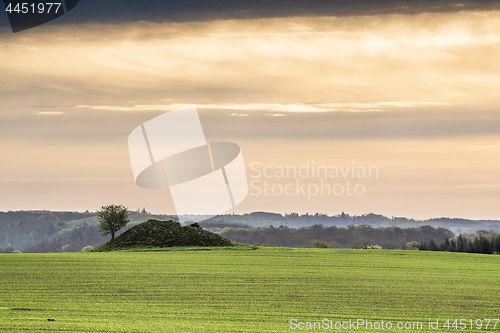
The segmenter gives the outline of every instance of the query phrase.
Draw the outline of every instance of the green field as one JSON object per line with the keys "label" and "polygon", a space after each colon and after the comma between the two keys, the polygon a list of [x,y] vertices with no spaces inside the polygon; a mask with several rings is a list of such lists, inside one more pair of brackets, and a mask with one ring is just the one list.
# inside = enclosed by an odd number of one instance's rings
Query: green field
{"label": "green field", "polygon": [[[252,250],[81,253],[71,254],[0,254],[0,332],[273,332],[300,331],[291,329],[290,320],[295,318],[299,322],[310,322],[330,319],[333,323],[359,319],[388,322],[423,322],[423,330],[410,329],[405,332],[449,331],[441,327],[444,319],[500,318],[500,256],[458,253],[381,250],[355,250],[261,248]],[[428,330],[428,319],[439,320],[440,330]],[[335,331],[335,329],[317,329],[313,331]],[[461,332],[479,331],[475,327]],[[500,331],[500,322],[494,331]],[[368,331],[362,326],[358,331]]]}

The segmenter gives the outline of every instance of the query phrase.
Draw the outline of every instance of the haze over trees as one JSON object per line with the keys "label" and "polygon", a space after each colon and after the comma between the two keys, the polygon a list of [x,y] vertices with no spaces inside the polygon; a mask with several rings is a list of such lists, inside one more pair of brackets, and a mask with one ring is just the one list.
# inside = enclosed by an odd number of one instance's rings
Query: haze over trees
{"label": "haze over trees", "polygon": [[384,227],[376,228],[366,225],[339,227],[334,226],[326,227],[322,225],[313,225],[313,226],[296,229],[289,228],[284,226],[276,227],[270,226],[266,228],[236,228],[226,227],[220,231],[220,235],[234,242],[241,243],[246,243],[254,245],[265,244],[273,246],[296,247],[320,247],[316,244],[327,244],[332,248],[362,248],[371,245],[378,245],[385,249],[401,249],[409,242],[415,241],[422,244],[429,243],[433,240],[439,243],[443,243],[454,235],[451,231],[444,228],[435,228],[431,226],[421,226],[414,228]]}
{"label": "haze over trees", "polygon": [[[493,253],[498,252],[496,245],[500,240],[500,221],[479,221],[443,218],[427,220],[414,220],[402,217],[387,217],[375,214],[352,216],[345,214],[330,216],[322,214],[282,214],[257,212],[242,215],[224,215],[199,223],[201,227],[227,238],[234,242],[256,245],[265,243],[274,246],[296,246],[313,247],[312,241],[317,239],[328,243],[331,248],[360,248],[367,245],[379,245],[385,248],[401,249],[406,247],[408,243],[415,242],[407,248],[428,249],[432,239],[439,250],[484,253]],[[0,252],[11,253],[15,250],[38,253],[51,252],[79,252],[88,246],[96,247],[110,240],[112,235],[104,236],[99,232],[98,212],[10,211],[0,213]],[[115,233],[115,237],[133,227],[150,219],[163,220],[173,220],[174,216],[149,214],[145,209],[129,211],[130,222]]]}
{"label": "haze over trees", "polygon": [[225,224],[244,225],[256,228],[260,227],[263,228],[272,225],[275,227],[282,225],[291,228],[299,228],[316,225],[344,227],[352,225],[369,225],[373,227],[395,227],[406,228],[424,226],[442,227],[452,231],[456,234],[465,233],[470,233],[480,230],[492,230],[500,233],[500,221],[496,220],[475,220],[443,217],[424,220],[419,220],[403,217],[389,217],[378,214],[369,213],[357,216],[344,213],[331,216],[322,213],[308,214],[302,214],[292,213],[283,215],[275,213],[265,212],[254,212],[249,214],[237,215],[223,215],[215,217],[209,221],[203,222],[203,227],[208,227],[219,222],[224,222]]}

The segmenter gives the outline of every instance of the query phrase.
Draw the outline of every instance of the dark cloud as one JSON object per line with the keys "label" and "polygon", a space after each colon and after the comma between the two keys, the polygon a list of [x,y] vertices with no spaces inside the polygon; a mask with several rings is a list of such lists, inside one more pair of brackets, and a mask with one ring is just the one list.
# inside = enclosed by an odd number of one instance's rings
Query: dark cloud
{"label": "dark cloud", "polygon": [[[500,0],[466,0],[462,1],[446,0],[340,0],[336,1],[318,0],[274,0],[270,1],[258,0],[239,1],[235,0],[173,0],[169,1],[161,0],[82,0],[71,12],[49,24],[90,23],[115,23],[140,21],[167,22],[207,21],[217,19],[240,19],[263,18],[298,16],[337,16],[370,15],[389,13],[414,14],[425,12],[454,12],[468,10],[500,10]],[[8,22],[6,12],[0,18],[0,26],[7,26]]]}

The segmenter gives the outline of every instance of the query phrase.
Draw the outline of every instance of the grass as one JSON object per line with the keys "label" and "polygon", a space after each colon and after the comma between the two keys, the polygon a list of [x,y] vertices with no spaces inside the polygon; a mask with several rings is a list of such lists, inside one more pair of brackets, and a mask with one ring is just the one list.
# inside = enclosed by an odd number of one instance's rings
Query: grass
{"label": "grass", "polygon": [[336,321],[362,318],[375,321],[423,321],[425,333],[429,319],[457,319],[498,318],[500,305],[500,256],[459,253],[382,250],[353,250],[261,248],[254,251],[166,251],[59,254],[0,254],[0,332],[283,332],[290,331],[290,320],[317,321],[327,318]]}
{"label": "grass", "polygon": [[168,247],[145,245],[132,245],[124,247],[114,247],[110,249],[102,250],[99,247],[91,251],[93,252],[106,252],[110,251],[123,252],[143,252],[166,251],[210,251],[233,250],[254,250],[258,249],[258,246],[251,245],[247,244],[235,243],[231,242],[230,245],[224,246],[195,246],[197,245],[189,246],[172,246]]}

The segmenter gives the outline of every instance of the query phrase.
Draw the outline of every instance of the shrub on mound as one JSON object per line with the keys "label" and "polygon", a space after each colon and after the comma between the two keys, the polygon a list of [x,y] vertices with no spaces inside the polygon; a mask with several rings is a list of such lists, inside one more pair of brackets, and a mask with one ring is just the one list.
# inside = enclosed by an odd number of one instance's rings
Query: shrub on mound
{"label": "shrub on mound", "polygon": [[186,246],[204,246],[208,247],[215,246],[229,246],[233,244],[230,241],[218,235],[200,228],[188,226],[181,227],[180,222],[170,221],[149,220],[145,222],[133,227],[125,232],[106,243],[92,250],[92,252],[110,251],[138,247],[163,247]]}

